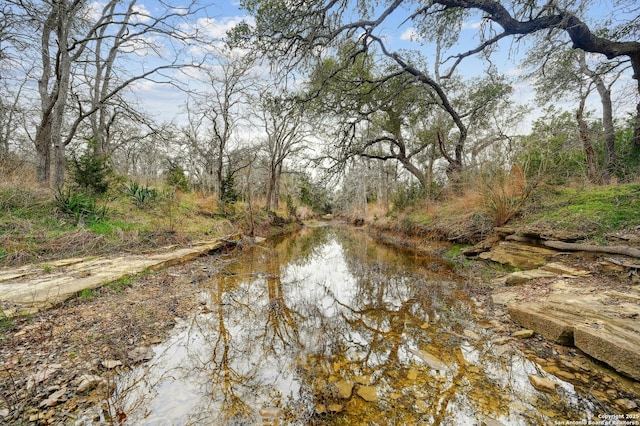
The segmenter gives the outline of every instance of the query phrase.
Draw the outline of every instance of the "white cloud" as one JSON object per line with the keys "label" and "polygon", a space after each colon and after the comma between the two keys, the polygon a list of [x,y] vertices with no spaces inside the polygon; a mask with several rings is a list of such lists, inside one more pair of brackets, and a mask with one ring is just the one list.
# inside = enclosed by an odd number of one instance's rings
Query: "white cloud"
{"label": "white cloud", "polygon": [[480,29],[483,23],[482,21],[474,21],[472,22],[464,22],[462,25],[462,29],[467,29],[476,30]]}
{"label": "white cloud", "polygon": [[414,28],[409,28],[403,32],[400,36],[400,39],[406,41],[415,41],[419,39],[420,38],[418,34]]}
{"label": "white cloud", "polygon": [[151,19],[151,14],[148,10],[144,5],[139,5],[139,4],[133,6],[133,15],[132,22],[137,23],[146,23],[150,21]]}
{"label": "white cloud", "polygon": [[225,17],[221,19],[211,18],[201,18],[196,21],[195,26],[197,29],[213,39],[219,39],[224,37],[228,31],[243,22],[249,22],[249,18],[242,16],[233,16],[229,17]]}
{"label": "white cloud", "polygon": [[97,2],[92,2],[86,5],[85,10],[86,17],[92,21],[96,21],[101,17],[104,5],[103,3],[96,1]]}

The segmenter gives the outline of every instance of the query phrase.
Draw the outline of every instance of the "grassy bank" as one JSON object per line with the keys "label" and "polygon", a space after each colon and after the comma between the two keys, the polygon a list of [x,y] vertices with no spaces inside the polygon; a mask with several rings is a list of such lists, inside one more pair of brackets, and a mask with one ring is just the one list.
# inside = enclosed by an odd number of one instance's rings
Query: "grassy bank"
{"label": "grassy bank", "polygon": [[640,225],[640,183],[604,186],[573,186],[536,188],[521,205],[517,194],[511,199],[501,200],[509,206],[519,206],[506,223],[501,223],[497,214],[501,209],[496,206],[496,201],[479,192],[467,191],[462,194],[448,196],[437,202],[421,201],[400,212],[396,211],[383,212],[374,205],[369,206],[368,211],[352,214],[352,218],[363,216],[365,223],[382,231],[396,233],[417,240],[445,240],[462,244],[474,244],[490,234],[496,226],[506,225],[519,229],[535,229],[558,234],[571,235],[573,239],[602,245],[619,234],[637,232]]}
{"label": "grassy bank", "polygon": [[[147,198],[138,196],[126,184],[102,197],[88,200],[73,192],[56,192],[27,185],[5,184],[0,187],[0,266],[12,266],[67,257],[103,254],[114,252],[137,252],[169,245],[183,245],[193,241],[210,239],[236,233],[268,235],[294,221],[285,210],[269,215],[261,208],[244,203],[220,204],[214,196],[193,192],[183,192],[169,188],[143,188],[152,192]],[[583,186],[541,187],[530,193],[524,201],[519,194],[497,200],[507,206],[497,205],[496,199],[477,191],[469,190],[434,201],[420,200],[402,210],[387,210],[375,204],[368,205],[366,211],[351,214],[351,218],[363,219],[368,226],[415,242],[444,240],[460,244],[473,244],[490,234],[495,226],[504,225],[498,215],[506,209],[516,207],[506,225],[518,228],[530,228],[573,235],[574,239],[603,245],[615,234],[636,232],[640,226],[640,183],[605,186]]]}
{"label": "grassy bank", "polygon": [[264,210],[244,203],[222,205],[212,196],[194,192],[185,192],[164,188],[153,189],[155,195],[143,201],[135,197],[124,187],[98,198],[71,191],[57,192],[32,186],[16,185],[5,185],[0,188],[0,266],[13,266],[68,257],[104,254],[115,252],[137,252],[169,245],[183,245],[193,241],[212,239],[235,233],[254,233],[258,235],[266,235],[285,227],[290,221],[284,212],[266,214]]}

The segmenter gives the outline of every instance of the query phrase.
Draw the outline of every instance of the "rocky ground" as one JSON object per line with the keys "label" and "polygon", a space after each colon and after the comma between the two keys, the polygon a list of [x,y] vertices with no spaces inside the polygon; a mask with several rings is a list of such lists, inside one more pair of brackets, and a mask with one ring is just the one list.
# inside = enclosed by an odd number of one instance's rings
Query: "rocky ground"
{"label": "rocky ground", "polygon": [[[203,307],[198,302],[199,283],[211,279],[225,267],[227,256],[221,253],[202,257],[188,263],[141,275],[117,285],[108,285],[68,300],[51,309],[31,315],[2,320],[0,338],[0,424],[66,424],[86,407],[104,404],[104,412],[112,415],[115,422],[127,416],[117,408],[106,405],[114,376],[144,361],[148,356],[149,347],[162,341],[178,320]],[[480,261],[467,265],[469,276],[481,284],[470,288],[477,305],[477,313],[503,332],[505,345],[519,348],[548,372],[562,380],[570,382],[602,412],[640,413],[640,383],[586,355],[578,348],[556,344],[538,334],[523,339],[512,337],[524,328],[512,320],[507,309],[508,305],[542,300],[550,294],[560,279],[569,280],[594,294],[610,291],[624,291],[638,287],[639,280],[633,268],[605,268],[600,255],[559,253],[553,259],[576,269],[590,273],[574,279],[556,275],[518,281],[514,287],[499,279],[488,284]]]}
{"label": "rocky ground", "polygon": [[[0,355],[0,424],[19,424],[31,422],[38,424],[64,424],[76,416],[80,409],[105,401],[111,377],[145,360],[150,346],[162,342],[179,318],[184,318],[199,307],[197,301],[198,283],[209,279],[224,267],[224,255],[207,255],[183,265],[173,266],[158,272],[147,273],[115,286],[109,285],[66,301],[55,308],[24,317],[2,320]],[[111,412],[121,416],[116,407],[112,407]]]}
{"label": "rocky ground", "polygon": [[520,238],[498,238],[490,244],[468,250],[473,253],[478,248],[479,258],[502,265],[508,270],[515,270],[488,281],[489,288],[477,293],[478,311],[486,317],[500,318],[510,334],[519,331],[534,332],[531,338],[511,341],[545,370],[559,379],[573,384],[579,392],[593,402],[597,412],[606,413],[611,412],[624,416],[637,416],[640,411],[640,310],[640,277],[637,259],[627,256],[595,252],[547,250],[539,241],[519,242]]}

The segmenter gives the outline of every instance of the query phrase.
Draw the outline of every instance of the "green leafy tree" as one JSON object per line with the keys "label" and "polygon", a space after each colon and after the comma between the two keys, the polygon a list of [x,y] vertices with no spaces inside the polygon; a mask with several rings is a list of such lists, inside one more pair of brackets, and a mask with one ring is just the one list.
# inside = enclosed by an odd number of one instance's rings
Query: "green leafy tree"
{"label": "green leafy tree", "polygon": [[[385,2],[353,2],[326,0],[301,1],[294,4],[272,0],[242,0],[241,5],[255,17],[255,25],[240,27],[234,33],[235,39],[244,40],[261,49],[280,64],[307,70],[329,52],[337,52],[348,39],[355,42],[347,57],[353,62],[360,53],[372,52],[375,47],[402,71],[433,90],[437,94],[441,106],[456,126],[450,137],[457,138],[453,151],[447,158],[452,168],[460,168],[463,158],[462,150],[467,137],[467,128],[459,111],[453,106],[449,95],[442,85],[443,80],[452,78],[462,62],[468,57],[479,55],[489,59],[499,46],[499,42],[510,37],[520,40],[538,32],[559,33],[571,41],[573,47],[588,52],[604,55],[607,59],[622,58],[630,60],[640,93],[640,44],[637,40],[640,27],[638,16],[639,7],[634,0],[622,0],[615,5],[621,11],[619,20],[606,32],[598,31],[610,24],[604,17],[590,28],[585,17],[591,3],[586,0],[570,2],[528,1],[503,2],[496,0],[436,0],[428,2],[391,1]],[[408,51],[392,50],[386,40],[388,27],[400,22],[412,29],[414,38],[427,43],[435,43],[437,51],[435,62],[438,66],[432,76]],[[478,44],[471,49],[460,51],[455,50],[465,19],[473,14],[482,14],[483,24],[479,26]],[[640,114],[636,115],[634,142],[640,146]],[[449,59],[447,69],[440,69],[445,61],[445,51]],[[335,72],[326,74],[329,80],[335,76]],[[640,102],[636,110],[640,113]]]}
{"label": "green leafy tree", "polygon": [[180,165],[170,162],[168,169],[166,173],[166,184],[170,186],[185,192],[189,191],[189,181],[185,173],[185,171]]}
{"label": "green leafy tree", "polygon": [[113,174],[107,155],[98,152],[96,139],[87,139],[87,148],[79,155],[73,154],[69,166],[72,178],[76,186],[89,193],[99,195],[106,193],[109,188],[110,180]]}

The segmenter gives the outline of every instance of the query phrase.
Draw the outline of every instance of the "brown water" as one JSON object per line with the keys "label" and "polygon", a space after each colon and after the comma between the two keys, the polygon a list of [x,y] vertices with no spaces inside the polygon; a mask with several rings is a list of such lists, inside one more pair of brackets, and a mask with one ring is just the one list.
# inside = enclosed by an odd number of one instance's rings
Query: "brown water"
{"label": "brown water", "polygon": [[361,231],[338,227],[317,227],[246,249],[230,261],[218,279],[201,284],[202,311],[177,326],[171,339],[155,348],[156,358],[120,378],[111,404],[123,407],[128,416],[126,424],[173,425],[199,424],[212,425],[306,424],[349,425],[405,425],[424,424],[467,425],[530,425],[588,419],[594,409],[563,381],[554,396],[534,390],[527,375],[549,376],[515,349],[491,341],[500,336],[477,318],[464,290],[464,284],[444,260],[406,252],[373,241]]}

